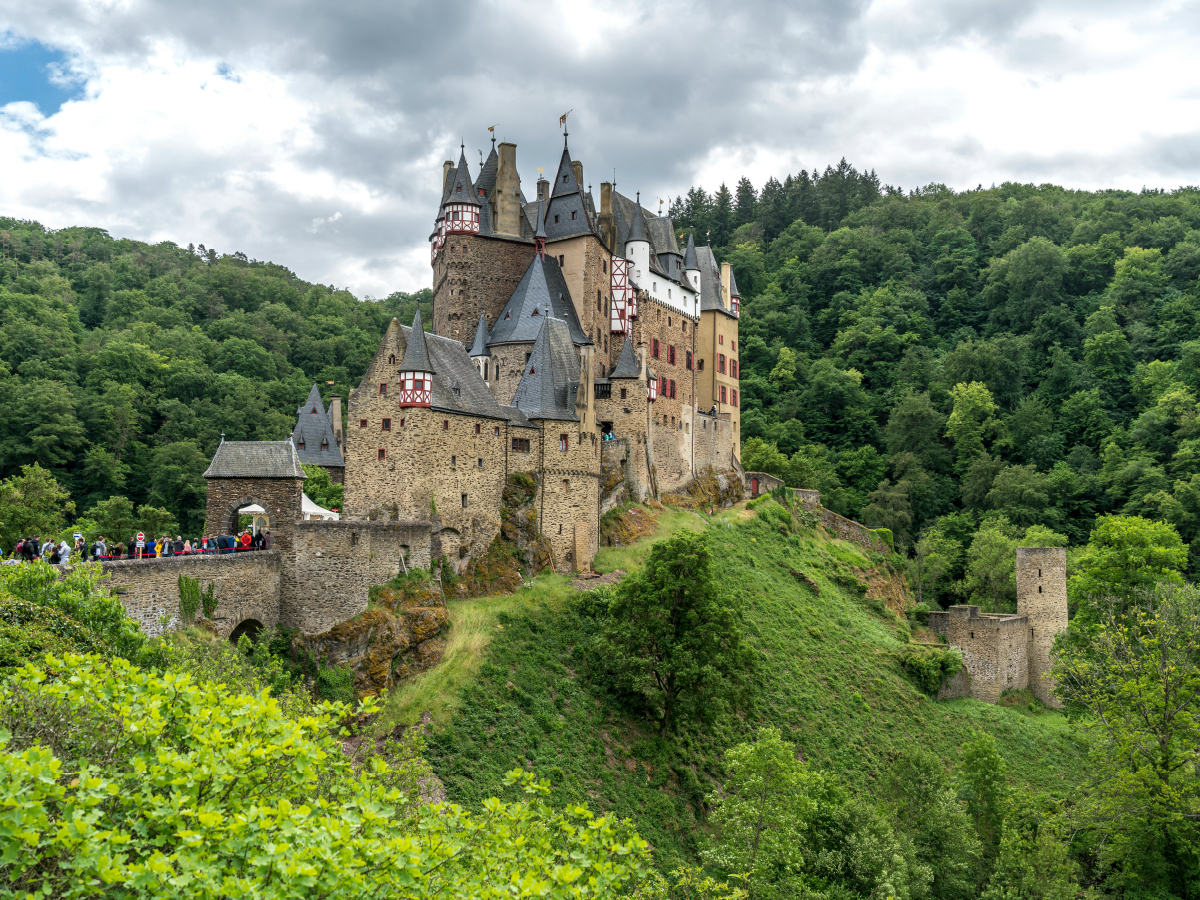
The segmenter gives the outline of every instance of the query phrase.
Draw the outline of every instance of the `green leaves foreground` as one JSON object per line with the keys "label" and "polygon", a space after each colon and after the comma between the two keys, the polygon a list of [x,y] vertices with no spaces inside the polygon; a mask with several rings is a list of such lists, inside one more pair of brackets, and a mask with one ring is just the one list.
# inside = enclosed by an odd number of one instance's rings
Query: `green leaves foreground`
{"label": "green leaves foreground", "polygon": [[594,817],[584,806],[553,812],[539,797],[549,791],[530,774],[514,771],[507,781],[524,789],[526,800],[510,804],[491,798],[476,815],[450,804],[410,805],[378,755],[359,770],[342,751],[338,723],[351,710],[339,704],[324,704],[314,714],[288,719],[271,696],[229,695],[221,684],[195,683],[185,674],[144,672],[122,659],[70,656],[21,669],[0,687],[0,896],[191,896],[253,898],[374,896],[504,898],[606,898],[641,870],[649,849],[628,823]]}

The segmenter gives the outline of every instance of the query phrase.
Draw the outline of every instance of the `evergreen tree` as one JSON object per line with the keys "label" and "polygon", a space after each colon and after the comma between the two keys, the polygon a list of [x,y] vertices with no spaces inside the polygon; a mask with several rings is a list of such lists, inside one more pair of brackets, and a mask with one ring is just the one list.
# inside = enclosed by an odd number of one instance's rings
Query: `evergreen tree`
{"label": "evergreen tree", "polygon": [[722,182],[715,197],[712,219],[712,242],[714,246],[724,247],[728,244],[732,236],[734,227],[734,219],[733,198],[727,186]]}
{"label": "evergreen tree", "polygon": [[755,221],[757,214],[757,196],[755,188],[748,178],[742,176],[736,185],[735,198],[735,225],[740,226]]}

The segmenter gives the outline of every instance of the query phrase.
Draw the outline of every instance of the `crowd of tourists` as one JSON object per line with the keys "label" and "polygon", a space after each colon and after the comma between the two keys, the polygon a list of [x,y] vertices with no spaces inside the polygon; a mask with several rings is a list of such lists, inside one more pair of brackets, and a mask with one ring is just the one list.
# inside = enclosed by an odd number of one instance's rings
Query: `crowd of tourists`
{"label": "crowd of tourists", "polygon": [[[39,559],[54,565],[67,564],[73,559],[87,561],[127,559],[152,559],[201,554],[217,555],[269,549],[271,542],[270,532],[265,530],[254,533],[246,529],[239,534],[206,535],[196,539],[184,539],[179,535],[173,538],[168,535],[139,541],[136,537],[127,542],[119,541],[111,544],[101,535],[90,546],[79,536],[73,544],[52,538],[43,541],[40,535],[27,537],[18,542],[11,555],[9,562],[32,562]],[[0,548],[0,559],[4,554]]]}

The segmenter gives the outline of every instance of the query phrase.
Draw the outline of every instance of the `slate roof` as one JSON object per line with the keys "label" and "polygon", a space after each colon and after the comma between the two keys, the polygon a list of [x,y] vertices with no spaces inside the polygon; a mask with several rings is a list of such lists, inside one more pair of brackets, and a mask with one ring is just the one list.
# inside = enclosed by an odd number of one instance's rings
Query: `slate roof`
{"label": "slate roof", "polygon": [[203,477],[208,478],[245,478],[249,479],[306,478],[295,447],[290,441],[257,442],[239,441],[222,441]]}
{"label": "slate roof", "polygon": [[724,305],[721,289],[720,271],[710,246],[695,248],[700,272],[700,286],[701,290],[700,305],[701,312],[713,310],[720,311],[732,317],[733,313]]}
{"label": "slate roof", "polygon": [[731,297],[740,297],[740,293],[737,287],[733,270],[731,267],[730,272],[730,285],[729,289]]}
{"label": "slate roof", "polygon": [[650,238],[645,223],[644,213],[639,198],[636,204],[626,242],[635,241],[644,241],[650,244]]}
{"label": "slate roof", "polygon": [[640,374],[640,368],[637,357],[633,349],[633,340],[627,336],[623,346],[616,365],[609,375],[609,379],[629,378],[638,378]]}
{"label": "slate roof", "polygon": [[535,252],[534,258],[492,328],[487,342],[489,346],[504,343],[532,343],[537,339],[549,311],[549,316],[564,321],[572,341],[577,345],[585,345],[593,343],[582,329],[568,288],[555,258]]}
{"label": "slate roof", "polygon": [[508,415],[510,423],[516,426],[525,427],[536,427],[520,409],[515,406],[504,406],[500,408]]}
{"label": "slate roof", "polygon": [[345,463],[335,438],[333,424],[323,403],[318,386],[314,383],[306,401],[297,410],[298,419],[290,438],[291,442],[295,446],[301,463],[330,467],[344,467]]}
{"label": "slate roof", "polygon": [[689,232],[688,242],[684,256],[684,269],[694,269],[699,270],[700,266],[697,257],[696,249],[694,241],[694,234]]}
{"label": "slate roof", "polygon": [[513,404],[530,419],[543,419],[565,421],[580,421],[574,409],[578,389],[579,361],[568,325],[561,319],[543,318],[541,327],[513,399]]}
{"label": "slate roof", "polygon": [[472,358],[491,355],[486,343],[488,331],[485,315],[481,313],[478,323],[474,340],[468,354]]}
{"label": "slate roof", "polygon": [[679,248],[674,232],[673,223],[669,216],[647,216],[646,225],[649,231],[652,243],[658,255],[670,253],[682,255]]}
{"label": "slate roof", "polygon": [[419,307],[415,314],[413,329],[414,337],[408,340],[406,350],[398,371],[430,372],[436,374],[429,356],[427,343],[421,320]]}
{"label": "slate roof", "polygon": [[545,217],[543,207],[543,200],[539,198],[536,204],[536,212],[535,216],[536,226],[534,237],[545,239],[547,236],[544,225],[544,221]]}
{"label": "slate roof", "polygon": [[594,232],[581,187],[576,178],[568,147],[564,143],[564,148],[545,214],[544,223],[547,239],[551,241]]}
{"label": "slate roof", "polygon": [[477,190],[481,189],[485,192],[485,196],[489,198],[494,188],[498,166],[498,156],[494,143],[491,151],[485,162],[475,183]]}
{"label": "slate roof", "polygon": [[[498,405],[460,341],[422,332],[418,339],[424,343],[430,366],[433,370],[431,407],[438,410],[504,420],[508,418],[508,413]],[[413,343],[413,328],[402,326],[394,318],[392,324],[397,327],[406,346],[405,358]],[[398,372],[398,366],[390,371]]]}
{"label": "slate roof", "polygon": [[460,159],[451,184],[446,202],[480,205],[475,189],[469,174],[468,165],[465,156],[465,149],[460,154]]}

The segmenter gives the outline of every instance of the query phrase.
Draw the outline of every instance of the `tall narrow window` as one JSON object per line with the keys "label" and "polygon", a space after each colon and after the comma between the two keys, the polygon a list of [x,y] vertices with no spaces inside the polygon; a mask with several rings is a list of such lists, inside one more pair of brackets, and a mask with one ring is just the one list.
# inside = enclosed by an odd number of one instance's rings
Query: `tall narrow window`
{"label": "tall narrow window", "polygon": [[381,420],[381,431],[391,431],[391,421],[388,417]]}
{"label": "tall narrow window", "polygon": [[737,407],[738,401],[738,393],[736,389],[731,389],[731,404]]}
{"label": "tall narrow window", "polygon": [[451,458],[451,463],[452,467],[456,467],[456,455],[452,455]]}
{"label": "tall narrow window", "polygon": [[461,503],[463,509],[468,508],[468,494],[464,493],[461,496]]}
{"label": "tall narrow window", "polygon": [[383,461],[386,455],[386,450],[381,447],[378,451],[378,460]]}
{"label": "tall narrow window", "polygon": [[559,447],[560,451],[568,451],[568,443],[569,443],[567,434],[560,434]]}
{"label": "tall narrow window", "polygon": [[474,431],[476,435],[482,434],[481,433],[481,425],[477,423],[474,427]]}
{"label": "tall narrow window", "polygon": [[686,351],[686,369],[691,370],[693,369],[693,355],[691,351]]}
{"label": "tall narrow window", "polygon": [[720,402],[723,404],[727,403],[727,398],[726,393],[727,391],[726,386],[722,385],[720,388]]}
{"label": "tall narrow window", "polygon": [[449,421],[447,420],[443,420],[443,430],[448,430],[449,428]]}
{"label": "tall narrow window", "polygon": [[670,364],[675,364],[676,360],[676,349],[674,345],[669,345],[668,352],[668,360]]}
{"label": "tall narrow window", "polygon": [[494,436],[499,437],[500,435],[500,427],[498,426],[494,426]]}

